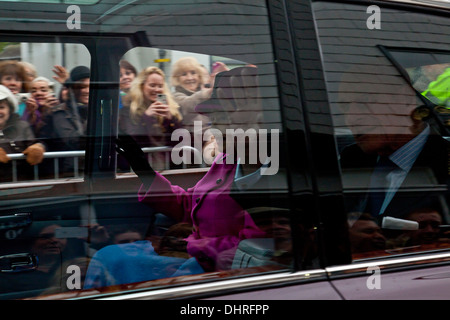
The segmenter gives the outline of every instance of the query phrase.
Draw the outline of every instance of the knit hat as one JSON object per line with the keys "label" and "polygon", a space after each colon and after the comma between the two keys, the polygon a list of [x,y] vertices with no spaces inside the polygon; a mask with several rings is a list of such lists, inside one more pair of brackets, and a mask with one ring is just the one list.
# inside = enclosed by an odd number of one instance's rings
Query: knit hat
{"label": "knit hat", "polygon": [[7,100],[9,104],[11,109],[15,112],[17,112],[18,108],[18,104],[17,100],[14,95],[8,88],[3,85],[0,85],[0,101],[5,99]]}
{"label": "knit hat", "polygon": [[69,79],[67,80],[65,84],[68,85],[72,84],[76,82],[86,78],[90,78],[90,70],[88,67],[82,66],[77,66],[71,70]]}

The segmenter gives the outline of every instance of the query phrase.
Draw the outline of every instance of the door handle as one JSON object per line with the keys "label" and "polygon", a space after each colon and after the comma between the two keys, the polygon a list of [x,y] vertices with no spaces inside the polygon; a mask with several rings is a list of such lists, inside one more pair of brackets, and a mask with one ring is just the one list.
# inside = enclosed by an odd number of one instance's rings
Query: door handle
{"label": "door handle", "polygon": [[0,216],[0,230],[16,228],[29,226],[32,222],[31,213],[16,213],[16,214],[4,216]]}
{"label": "door handle", "polygon": [[0,272],[5,273],[14,273],[21,272],[32,271],[36,269],[38,265],[38,258],[34,254],[28,253],[21,253],[17,254],[12,254],[8,255],[0,256]]}

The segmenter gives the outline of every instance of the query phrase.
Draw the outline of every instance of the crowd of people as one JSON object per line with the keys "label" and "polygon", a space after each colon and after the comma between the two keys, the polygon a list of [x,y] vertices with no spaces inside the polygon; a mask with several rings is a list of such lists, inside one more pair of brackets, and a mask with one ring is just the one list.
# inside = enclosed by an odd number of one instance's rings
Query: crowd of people
{"label": "crowd of people", "polygon": [[[158,243],[140,238],[133,240],[132,244],[115,243],[100,249],[94,257],[87,279],[96,285],[102,275],[114,273],[110,266],[115,264],[107,259],[118,257],[116,253],[109,253],[104,250],[116,250],[124,254],[123,246],[128,246],[132,252],[136,252],[136,245],[140,245],[137,266],[144,260],[150,265],[159,264],[161,273],[154,274],[155,278],[231,268],[234,254],[240,241],[249,238],[265,237],[268,233],[257,226],[241,201],[231,196],[229,188],[241,188],[260,183],[267,185],[269,179],[261,174],[261,163],[254,164],[247,161],[238,164],[213,163],[207,174],[194,188],[182,191],[178,186],[171,186],[163,176],[155,173],[161,169],[163,160],[157,159],[150,164],[142,151],[142,147],[172,146],[171,133],[178,128],[186,128],[191,134],[195,133],[194,121],[201,121],[204,131],[219,118],[212,117],[208,105],[199,111],[198,106],[212,97],[215,73],[230,71],[225,64],[215,63],[212,75],[206,72],[206,68],[192,58],[184,58],[174,64],[170,78],[170,86],[164,71],[151,65],[138,72],[128,61],[120,61],[119,132],[120,156],[143,181],[142,192],[151,188],[158,194],[161,190],[176,194],[181,202],[170,200],[163,197],[140,197],[140,201],[177,222]],[[0,128],[6,133],[6,126],[14,125],[16,129],[27,128],[29,144],[13,152],[24,152],[29,168],[42,162],[46,151],[68,151],[83,150],[86,136],[89,102],[90,69],[84,66],[78,66],[69,71],[61,66],[55,66],[53,79],[61,84],[62,90],[56,94],[51,80],[31,72],[26,73],[24,65],[13,61],[4,61],[5,68],[0,65],[0,94],[0,106],[15,117],[4,117],[5,127],[0,121]],[[240,118],[240,124],[250,127],[256,126],[253,112],[263,111],[256,108],[243,119],[242,114],[247,108],[245,99],[237,99],[228,119]],[[248,80],[247,87],[255,88],[255,67],[234,68],[229,80],[233,77]],[[289,232],[279,237],[279,250],[286,259],[286,265],[292,264],[290,249],[284,249],[284,244],[290,237]],[[59,166],[63,173],[70,173],[74,168],[74,160],[62,158]],[[136,265],[128,258],[119,260],[119,271],[126,267],[135,270]],[[202,208],[194,215],[195,205],[194,195],[203,201]],[[0,152],[0,161],[8,162],[9,149],[4,148],[4,158]],[[215,144],[212,136],[205,140],[203,148]],[[134,144],[129,146],[120,139],[131,137]],[[11,144],[17,143],[17,135],[10,138]],[[102,272],[106,258],[107,272]],[[142,280],[148,279],[148,273],[144,272]],[[219,155],[219,149],[214,146],[213,150]],[[138,275],[137,271],[123,274]],[[216,206],[216,200],[224,205]],[[220,195],[216,194],[213,189],[220,191]],[[237,176],[238,184],[233,184]]]}
{"label": "crowd of people", "polygon": [[[18,160],[20,171],[15,179],[28,180],[33,178],[31,167],[45,161],[40,167],[40,176],[55,173],[53,160],[44,159],[44,152],[49,151],[73,151],[85,149],[89,98],[90,70],[87,66],[78,66],[70,70],[56,64],[53,69],[53,80],[39,75],[32,64],[21,61],[8,60],[0,62],[0,90],[2,94],[3,113],[0,129],[3,133],[0,142],[0,160],[3,173],[1,181],[13,181],[9,153],[25,153],[28,161]],[[120,60],[119,128],[121,133],[131,135],[143,147],[171,147],[175,145],[171,138],[171,133],[178,128],[184,128],[193,131],[193,121],[202,121],[202,127],[205,131],[210,123],[206,116],[200,115],[193,110],[196,104],[208,99],[211,95],[214,78],[195,58],[188,57],[176,62],[169,77],[158,67],[150,66],[139,71],[127,60]],[[83,169],[83,160],[79,159],[77,164],[70,158],[61,158],[58,164],[60,176],[73,176],[75,168]],[[153,155],[153,165],[157,170],[167,169],[167,163],[163,153]],[[228,69],[223,63],[215,63],[215,73]],[[33,155],[39,151],[40,155],[31,161],[29,147],[33,145]],[[210,136],[205,146],[214,142],[214,138]],[[60,88],[59,92],[55,92],[56,83]],[[124,163],[119,160],[119,167]]]}

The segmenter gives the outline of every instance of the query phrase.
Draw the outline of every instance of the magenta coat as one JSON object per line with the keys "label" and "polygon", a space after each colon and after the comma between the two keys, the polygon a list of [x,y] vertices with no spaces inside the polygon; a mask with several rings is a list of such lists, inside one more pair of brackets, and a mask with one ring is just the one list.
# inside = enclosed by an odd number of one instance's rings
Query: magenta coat
{"label": "magenta coat", "polygon": [[222,164],[214,163],[202,179],[193,187],[186,190],[178,186],[172,185],[168,180],[158,173],[150,188],[146,190],[139,189],[139,200],[149,205],[156,210],[181,222],[191,222],[193,226],[193,232],[186,240],[188,241],[187,250],[190,255],[197,258],[198,262],[204,267],[205,271],[209,271],[228,268],[231,264],[237,246],[241,240],[249,238],[259,238],[264,237],[264,232],[257,227],[250,216],[229,194],[233,182],[236,169],[236,164],[226,164],[226,155],[222,154],[215,159],[223,158]]}

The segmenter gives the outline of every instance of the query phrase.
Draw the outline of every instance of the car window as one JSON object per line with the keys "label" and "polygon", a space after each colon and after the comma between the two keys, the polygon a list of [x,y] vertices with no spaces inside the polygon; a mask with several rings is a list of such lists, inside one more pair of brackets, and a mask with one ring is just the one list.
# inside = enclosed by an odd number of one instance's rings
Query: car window
{"label": "car window", "polygon": [[404,74],[406,78],[411,84],[415,90],[421,94],[426,99],[423,103],[431,109],[432,113],[436,114],[437,120],[442,126],[446,127],[450,124],[445,116],[446,111],[450,106],[450,99],[448,93],[448,88],[450,68],[450,52],[438,51],[416,51],[410,48],[401,50],[397,48],[383,48],[388,58],[392,60]]}
{"label": "car window", "polygon": [[[276,77],[273,72],[247,61],[182,51],[137,47],[127,52],[119,61],[118,146],[116,178],[121,181],[132,180],[134,185],[126,192],[133,192],[138,198],[134,201],[147,205],[141,209],[153,214],[140,233],[121,227],[123,233],[115,235],[119,240],[99,249],[91,259],[83,288],[102,290],[115,284],[128,284],[180,276],[206,274],[212,272],[259,268],[266,271],[292,269],[294,262],[292,244],[291,218],[301,213],[291,210],[284,202],[287,189],[286,172],[280,161],[280,146],[283,133],[276,92]],[[123,273],[118,264],[135,271]],[[152,271],[141,272],[135,269],[143,266]],[[101,214],[97,214],[99,222],[105,221]],[[116,227],[110,224],[105,226],[108,230]]]}
{"label": "car window", "polygon": [[[88,120],[84,112],[89,101],[89,83],[90,53],[84,45],[77,43],[62,42],[55,39],[51,42],[30,42],[24,41],[1,42],[0,83],[2,110],[0,153],[2,153],[0,191],[1,206],[0,211],[0,269],[0,298],[18,298],[42,294],[59,287],[58,277],[67,261],[83,256],[85,249],[78,237],[86,236],[86,229],[81,221],[87,222],[86,198],[83,194],[85,147],[82,142],[86,135],[86,131],[78,130],[77,123],[81,126]],[[73,121],[73,112],[78,112],[78,122]]]}
{"label": "car window", "polygon": [[[41,238],[42,247],[55,253],[61,263],[44,271],[34,261],[45,261],[43,254],[24,247],[8,249],[0,259],[12,270],[3,280],[11,283],[3,297],[42,297],[48,294],[61,293],[86,296],[127,290],[195,283],[224,278],[233,279],[246,275],[314,268],[319,266],[316,218],[311,203],[311,179],[303,168],[305,160],[295,164],[295,196],[291,197],[286,145],[287,140],[282,115],[278,61],[275,56],[266,1],[250,1],[241,3],[181,2],[173,3],[146,1],[141,3],[101,4],[105,10],[95,10],[96,6],[82,6],[82,32],[95,31],[95,36],[73,38],[86,44],[86,48],[60,46],[56,54],[43,56],[42,62],[60,54],[65,58],[57,61],[73,79],[61,81],[73,90],[66,96],[73,104],[52,109],[52,115],[60,112],[61,117],[45,124],[39,140],[45,148],[44,161],[51,151],[59,159],[52,167],[49,183],[32,180],[24,191],[8,186],[5,193],[13,200],[2,209],[6,220],[5,237],[20,234],[26,239]],[[303,121],[293,109],[288,120],[292,130],[303,131]],[[46,273],[38,287],[27,286],[41,271]],[[45,54],[46,47],[33,47],[23,51]],[[87,48],[91,59],[81,59],[75,54]],[[294,153],[304,154],[304,141],[298,141]],[[64,35],[64,40],[81,32],[75,28]],[[49,27],[46,20],[38,23],[45,29]],[[38,226],[48,228],[39,236]],[[77,161],[65,159],[85,155]],[[59,125],[63,134],[55,137]],[[14,236],[11,244],[23,238]],[[294,235],[299,236],[294,249]]]}
{"label": "car window", "polygon": [[[447,75],[449,55],[441,50],[448,45],[448,35],[442,30],[436,32],[436,46],[430,46],[425,40],[429,34],[426,28],[413,32],[414,25],[424,25],[429,16],[413,12],[407,19],[403,19],[400,12],[390,8],[384,8],[381,18],[384,24],[379,28],[371,26],[368,12],[364,6],[335,4],[318,2],[315,6],[320,40],[324,58],[324,65],[340,163],[351,245],[355,259],[418,251],[443,249],[448,247],[448,177],[448,148],[446,116],[448,107],[448,79]],[[339,20],[328,16],[331,9]],[[439,17],[434,17],[436,24],[443,20]],[[346,22],[353,27],[347,29]]]}
{"label": "car window", "polygon": [[3,95],[9,101],[14,101],[14,107],[6,115],[2,124],[2,149],[5,154],[2,164],[2,182],[13,183],[24,181],[34,181],[57,180],[65,178],[83,178],[85,149],[84,139],[86,135],[87,107],[89,100],[90,54],[83,45],[66,43],[16,43],[4,42],[3,47],[3,61],[1,62],[0,73]]}

